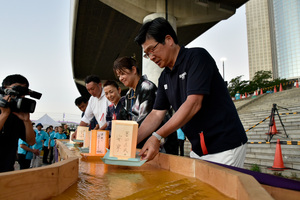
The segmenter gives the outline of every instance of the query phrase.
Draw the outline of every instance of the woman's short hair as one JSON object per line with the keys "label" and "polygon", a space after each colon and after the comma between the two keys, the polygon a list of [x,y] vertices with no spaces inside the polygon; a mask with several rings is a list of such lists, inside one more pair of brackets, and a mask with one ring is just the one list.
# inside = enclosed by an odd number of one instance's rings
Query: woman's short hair
{"label": "woman's short hair", "polygon": [[132,71],[132,67],[135,66],[137,71],[138,76],[139,74],[139,69],[137,65],[137,61],[133,58],[132,57],[128,57],[124,56],[119,58],[114,61],[113,70],[116,76],[116,71],[125,71],[127,69],[131,71]]}

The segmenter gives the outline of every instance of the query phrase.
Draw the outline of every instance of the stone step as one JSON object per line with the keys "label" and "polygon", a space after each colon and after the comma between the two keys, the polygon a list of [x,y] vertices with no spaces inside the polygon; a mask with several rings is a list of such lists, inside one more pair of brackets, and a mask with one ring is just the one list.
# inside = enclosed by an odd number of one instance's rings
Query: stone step
{"label": "stone step", "polygon": [[[264,143],[258,144],[254,144],[248,143],[247,146],[248,149],[264,149],[262,150],[269,149],[273,149],[275,153],[276,146],[276,142],[277,141],[273,142],[269,144]],[[280,145],[282,152],[284,152],[293,149],[299,152],[300,152],[300,145],[290,145],[282,144]]]}
{"label": "stone step", "polygon": [[[276,151],[276,147],[274,148],[270,148],[266,147],[262,148],[252,147],[248,144],[247,149],[247,155],[249,152],[249,154],[253,153],[255,154],[259,153],[268,154],[272,154],[274,156]],[[284,156],[286,155],[287,159],[290,155],[291,157],[296,156],[297,159],[299,159],[298,161],[300,162],[300,160],[299,148],[285,148],[285,145],[281,145],[282,155]]]}
{"label": "stone step", "polygon": [[[276,149],[277,145],[275,143],[269,144],[250,144],[248,143],[246,155],[246,160],[245,162],[249,164],[256,164],[268,166],[272,166],[274,161]],[[283,160],[284,165],[287,167],[295,169],[300,170],[300,145],[281,145],[281,152]]]}
{"label": "stone step", "polygon": [[[278,171],[270,170],[269,167],[271,166],[258,165],[258,166],[261,171],[261,173],[269,174],[274,175],[279,175],[284,177],[293,178],[300,178],[300,170],[290,169],[286,169],[282,171]],[[251,170],[252,169],[254,164],[249,163],[245,163],[244,166],[245,169]]]}
{"label": "stone step", "polygon": [[[276,127],[277,131],[282,132],[284,133],[284,128],[286,131],[287,132],[289,131],[291,133],[297,134],[297,131],[300,132],[300,127],[299,127],[300,125],[290,126],[286,126],[285,125],[283,130],[282,126],[281,125],[277,125],[276,123]],[[253,126],[249,127],[248,128],[244,127],[245,131],[249,129],[251,130],[247,131],[247,132],[251,131],[252,132],[261,133],[265,133],[269,131],[269,126],[262,126],[258,125],[254,127]]]}
{"label": "stone step", "polygon": [[[269,127],[264,127],[262,128],[257,126],[252,128],[251,127],[248,129],[245,128],[246,133],[249,134],[264,134],[269,132]],[[292,135],[296,135],[300,134],[300,129],[298,129],[294,127],[285,127],[285,129],[281,128],[283,127],[277,127],[276,125],[276,128],[280,135],[281,134],[285,134],[285,132]]]}
{"label": "stone step", "polygon": [[[242,123],[248,123],[255,124],[259,122],[264,120],[269,122],[270,120],[269,114],[264,114],[266,115],[258,116],[254,116],[254,115],[250,117],[251,116],[247,117],[240,116],[240,119]],[[280,115],[281,121],[284,122],[299,121],[300,119],[300,114],[290,114],[288,115]],[[275,116],[275,122],[279,121],[280,123],[279,118],[276,114]],[[300,113],[299,111],[298,113]]]}
{"label": "stone step", "polygon": [[[253,152],[249,152],[247,151],[246,159],[247,158],[258,159],[262,160],[267,160],[274,161],[275,153],[275,151],[270,153],[265,153],[259,152],[255,153]],[[295,154],[295,152],[293,151],[287,153],[290,153],[288,154],[283,152],[282,155],[284,164],[285,163],[298,163],[299,167],[300,165],[300,159],[299,155]]]}
{"label": "stone step", "polygon": [[[264,120],[266,121],[270,121],[269,114],[265,114],[267,115],[247,117],[240,117],[241,122],[256,123]],[[291,114],[287,115],[280,115],[280,118],[282,122],[283,122],[300,121],[300,114]],[[275,116],[275,122],[279,121],[280,123],[279,118],[276,114]]]}
{"label": "stone step", "polygon": [[[240,118],[240,119],[242,123],[244,122],[253,124],[254,122],[254,124],[264,120],[266,123],[266,121],[269,122],[270,120],[269,115],[265,115],[264,117],[257,118],[259,117],[253,118],[253,117],[250,119],[251,118],[245,119],[241,117]],[[300,114],[292,114],[288,115],[281,115],[280,118],[283,123],[286,122],[292,122],[296,121],[299,122],[300,120]],[[280,121],[277,115],[275,115],[275,124],[276,122],[280,123]]]}
{"label": "stone step", "polygon": [[[246,164],[255,164],[264,166],[268,167],[272,167],[274,164],[274,158],[273,160],[269,159],[261,158],[263,159],[253,158],[246,156],[245,163]],[[285,161],[283,158],[283,161],[284,167],[296,170],[300,170],[300,162],[291,162]]]}
{"label": "stone step", "polygon": [[[271,142],[276,142],[278,138],[281,141],[289,141],[296,142],[300,141],[300,137],[299,135],[293,136],[295,135],[288,135],[288,137],[285,137],[285,135],[281,135],[280,138],[278,135],[274,135],[272,138]],[[266,136],[268,135],[261,135],[249,136],[248,134],[248,142],[266,142],[269,137]]]}

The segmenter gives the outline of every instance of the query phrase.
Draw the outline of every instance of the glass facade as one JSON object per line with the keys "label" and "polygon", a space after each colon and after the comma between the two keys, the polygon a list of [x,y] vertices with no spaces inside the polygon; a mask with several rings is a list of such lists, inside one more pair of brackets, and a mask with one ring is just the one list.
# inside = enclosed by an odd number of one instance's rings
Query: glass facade
{"label": "glass facade", "polygon": [[249,73],[251,80],[256,72],[261,70],[272,71],[273,78],[284,78],[289,79],[300,78],[300,0],[250,0],[246,5],[247,28],[249,63]]}
{"label": "glass facade", "polygon": [[272,63],[271,44],[268,13],[268,0],[251,0],[246,4],[247,24],[248,49],[249,63],[249,76],[250,80],[252,80],[256,72],[261,70],[268,71],[272,71]]}
{"label": "glass facade", "polygon": [[276,43],[277,59],[278,76],[281,78],[291,79],[300,77],[300,0],[273,0],[274,18],[274,23]]}

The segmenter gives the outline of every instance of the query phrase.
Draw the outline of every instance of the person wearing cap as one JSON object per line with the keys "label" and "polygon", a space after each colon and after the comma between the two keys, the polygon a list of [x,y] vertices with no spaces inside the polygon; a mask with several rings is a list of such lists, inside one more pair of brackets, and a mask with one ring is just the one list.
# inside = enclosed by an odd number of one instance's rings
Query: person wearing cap
{"label": "person wearing cap", "polygon": [[34,130],[36,134],[36,142],[33,146],[33,150],[34,149],[38,150],[38,153],[33,155],[32,162],[32,167],[36,167],[41,166],[41,163],[39,162],[40,158],[40,156],[39,158],[42,148],[43,150],[43,145],[44,141],[48,140],[49,136],[48,135],[46,132],[42,130],[43,126],[41,123],[39,123],[36,125],[36,129]]}
{"label": "person wearing cap", "polygon": [[[163,18],[157,18],[143,24],[135,40],[143,48],[144,56],[154,62],[158,67],[163,69],[159,79],[157,94],[153,109],[141,125],[138,132],[138,142],[151,135],[151,136],[145,144],[139,154],[144,159],[151,160],[159,153],[160,140],[166,137],[171,133],[181,128],[191,143],[192,149],[191,157],[238,167],[243,167],[246,153],[246,143],[248,139],[235,107],[231,99],[227,88],[214,60],[208,52],[202,48],[187,48],[179,46],[177,36],[174,30],[168,21]],[[155,132],[170,105],[175,110],[175,114],[171,117],[169,121]]]}
{"label": "person wearing cap", "polygon": [[[31,121],[29,113],[19,112],[12,112],[10,107],[5,107],[0,106],[0,155],[1,159],[0,166],[0,172],[14,171],[14,166],[16,159],[16,154],[18,146],[18,142],[19,138],[20,138],[28,144],[32,146],[35,142],[35,135]],[[6,89],[11,88],[15,86],[19,86],[27,88],[29,87],[29,83],[27,79],[23,76],[19,74],[13,74],[15,75],[10,75],[5,78],[2,83],[2,89]],[[0,98],[1,102],[10,102],[14,97],[7,95],[1,95],[0,93]]]}

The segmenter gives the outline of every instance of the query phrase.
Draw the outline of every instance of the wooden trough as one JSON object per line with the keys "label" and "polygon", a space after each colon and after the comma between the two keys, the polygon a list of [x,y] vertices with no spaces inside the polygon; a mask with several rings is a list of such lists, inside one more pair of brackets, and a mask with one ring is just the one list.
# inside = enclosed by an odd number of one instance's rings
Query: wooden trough
{"label": "wooden trough", "polygon": [[63,161],[58,162],[51,165],[37,168],[27,169],[15,171],[10,172],[0,173],[0,199],[6,199],[4,200],[15,199],[26,199],[30,200],[41,199],[47,199],[51,197],[59,195],[77,181],[78,177],[78,171],[79,157],[77,156],[64,145],[58,141],[60,156]]}
{"label": "wooden trough", "polygon": [[[78,151],[70,151],[61,141],[57,141],[61,161],[57,163],[44,167],[37,168],[4,173],[0,173],[0,199],[48,199],[52,197],[57,196],[62,193],[73,184],[77,182],[78,176],[79,161],[80,155]],[[151,161],[144,164],[148,167],[159,168],[175,173],[194,178],[208,184],[231,199],[244,199],[256,200],[261,199],[266,200],[274,198],[251,176],[204,161],[192,159],[185,157],[176,156],[160,153]]]}

